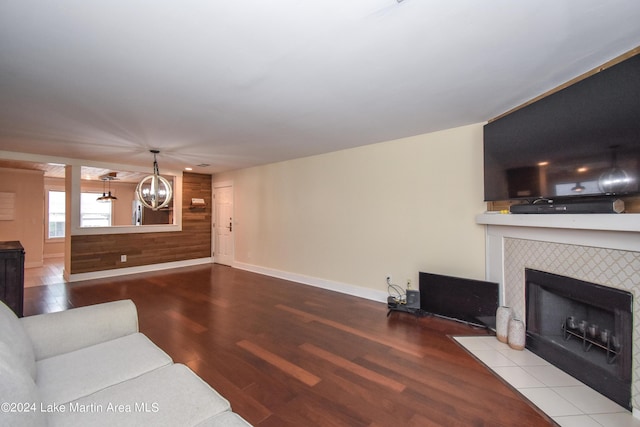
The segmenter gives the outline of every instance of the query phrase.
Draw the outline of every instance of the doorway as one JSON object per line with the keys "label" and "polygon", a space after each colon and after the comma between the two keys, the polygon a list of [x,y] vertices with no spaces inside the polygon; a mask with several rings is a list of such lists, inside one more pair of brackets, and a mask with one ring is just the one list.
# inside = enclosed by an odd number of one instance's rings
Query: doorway
{"label": "doorway", "polygon": [[215,263],[232,266],[234,259],[234,232],[233,209],[233,185],[230,183],[219,183],[214,185],[213,196],[214,202],[215,220],[213,226],[213,232],[214,240],[213,244],[214,250],[213,258]]}

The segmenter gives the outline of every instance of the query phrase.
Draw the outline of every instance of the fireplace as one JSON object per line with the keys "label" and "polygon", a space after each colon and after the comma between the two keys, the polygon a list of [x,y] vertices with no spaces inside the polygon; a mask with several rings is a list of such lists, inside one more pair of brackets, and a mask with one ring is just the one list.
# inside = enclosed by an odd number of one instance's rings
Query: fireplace
{"label": "fireplace", "polygon": [[525,272],[525,295],[527,335],[527,348],[627,409],[631,410],[632,352],[632,332],[633,326],[632,293],[568,277],[527,268]]}
{"label": "fireplace", "polygon": [[[486,280],[500,283],[500,304],[510,306],[519,318],[526,319],[525,304],[525,269],[529,268],[567,276],[631,293],[640,298],[640,214],[613,215],[609,214],[575,215],[509,215],[481,214],[476,217],[478,223],[486,225],[487,236],[486,255]],[[640,305],[634,305],[633,312],[632,381],[631,396],[634,415],[640,419]]]}

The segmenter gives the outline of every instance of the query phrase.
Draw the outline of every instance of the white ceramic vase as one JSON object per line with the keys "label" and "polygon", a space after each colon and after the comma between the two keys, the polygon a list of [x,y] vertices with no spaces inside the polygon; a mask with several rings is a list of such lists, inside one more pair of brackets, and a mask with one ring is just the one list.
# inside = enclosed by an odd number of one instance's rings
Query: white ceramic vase
{"label": "white ceramic vase", "polygon": [[522,350],[525,348],[526,336],[525,324],[520,320],[514,318],[510,320],[508,330],[508,345],[513,349],[518,350]]}
{"label": "white ceramic vase", "polygon": [[496,334],[497,338],[500,342],[507,343],[508,341],[508,334],[509,322],[513,317],[513,311],[510,307],[506,306],[499,306],[496,312]]}

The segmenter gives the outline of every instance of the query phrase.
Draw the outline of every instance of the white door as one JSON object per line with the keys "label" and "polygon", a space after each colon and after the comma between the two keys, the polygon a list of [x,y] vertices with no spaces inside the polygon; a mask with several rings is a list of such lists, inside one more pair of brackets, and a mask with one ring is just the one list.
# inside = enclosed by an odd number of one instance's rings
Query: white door
{"label": "white door", "polygon": [[233,215],[233,188],[231,185],[214,187],[215,213],[214,234],[215,238],[214,247],[214,262],[217,263],[231,266],[234,260]]}

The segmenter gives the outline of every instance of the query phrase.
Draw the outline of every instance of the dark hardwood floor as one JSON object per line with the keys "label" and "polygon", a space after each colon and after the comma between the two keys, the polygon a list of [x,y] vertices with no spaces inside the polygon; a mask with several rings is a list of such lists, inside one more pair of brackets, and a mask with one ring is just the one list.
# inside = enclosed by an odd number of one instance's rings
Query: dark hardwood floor
{"label": "dark hardwood floor", "polygon": [[186,364],[231,402],[233,409],[255,426],[546,426],[555,424],[452,340],[449,335],[480,335],[484,331],[446,320],[395,313],[388,317],[383,304],[218,265],[208,265],[68,284],[52,281],[51,285],[25,288],[25,315],[41,313],[126,298],[132,299],[138,307],[141,330],[178,362]]}

